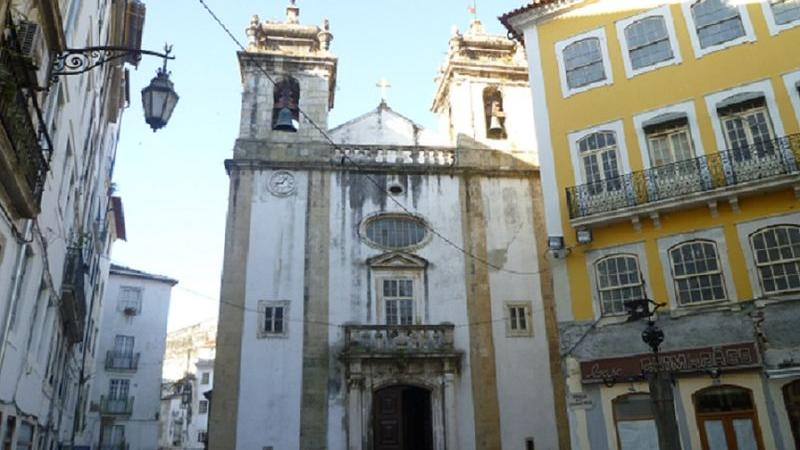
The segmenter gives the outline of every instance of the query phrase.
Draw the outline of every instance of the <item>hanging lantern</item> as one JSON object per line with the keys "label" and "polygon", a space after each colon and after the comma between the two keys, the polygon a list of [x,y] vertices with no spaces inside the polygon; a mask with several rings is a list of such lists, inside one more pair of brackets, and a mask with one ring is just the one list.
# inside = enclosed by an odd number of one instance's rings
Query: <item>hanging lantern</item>
{"label": "hanging lantern", "polygon": [[[152,79],[149,85],[142,90],[142,95],[143,109],[146,121],[151,128],[155,131],[165,126],[169,120],[178,101],[179,97],[175,91],[167,70],[167,60],[165,57],[163,67],[158,69],[156,77]],[[167,55],[169,52],[170,47],[166,47]]]}

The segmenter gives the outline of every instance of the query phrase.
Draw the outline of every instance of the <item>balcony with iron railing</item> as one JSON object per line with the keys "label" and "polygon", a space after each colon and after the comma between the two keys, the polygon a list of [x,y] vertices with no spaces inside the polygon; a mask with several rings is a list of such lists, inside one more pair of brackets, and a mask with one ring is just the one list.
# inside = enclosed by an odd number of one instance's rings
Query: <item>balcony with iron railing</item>
{"label": "balcony with iron railing", "polygon": [[790,187],[800,188],[800,133],[748,146],[742,146],[715,153],[630,173],[617,177],[566,188],[566,198],[571,224],[576,227],[604,224],[624,220],[642,215],[650,215],[695,205],[704,204],[715,207],[717,201],[734,200],[740,196]]}
{"label": "balcony with iron railing", "polygon": [[38,88],[35,68],[29,57],[16,38],[15,27],[9,26],[10,32],[4,34],[0,48],[0,188],[10,200],[11,212],[15,217],[32,218],[39,212],[41,196],[48,167],[46,154],[52,146],[44,130],[41,113],[35,94]]}
{"label": "balcony with iron railing", "polygon": [[86,301],[84,279],[86,270],[82,248],[69,247],[65,257],[60,310],[65,329],[65,335],[70,342],[74,343],[82,341],[86,312]]}
{"label": "balcony with iron railing", "polygon": [[440,324],[438,325],[346,325],[344,329],[345,337],[344,355],[350,357],[372,357],[377,358],[410,357],[427,357],[450,356],[460,354],[454,347],[454,324]]}
{"label": "balcony with iron railing", "polygon": [[100,413],[103,415],[131,415],[132,413],[134,401],[134,397],[116,398],[109,398],[101,395],[100,404]]}
{"label": "balcony with iron railing", "polygon": [[124,353],[112,351],[107,351],[105,363],[105,367],[107,370],[120,371],[136,371],[138,368],[140,353]]}

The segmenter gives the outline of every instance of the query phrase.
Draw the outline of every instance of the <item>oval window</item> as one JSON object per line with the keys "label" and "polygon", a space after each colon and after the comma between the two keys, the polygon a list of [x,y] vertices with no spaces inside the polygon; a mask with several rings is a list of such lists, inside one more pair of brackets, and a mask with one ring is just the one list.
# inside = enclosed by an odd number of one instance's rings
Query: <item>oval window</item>
{"label": "oval window", "polygon": [[376,245],[382,247],[389,249],[400,249],[413,246],[422,242],[425,238],[427,234],[427,228],[422,220],[412,216],[392,215],[384,215],[372,219],[365,225],[365,233],[367,240]]}

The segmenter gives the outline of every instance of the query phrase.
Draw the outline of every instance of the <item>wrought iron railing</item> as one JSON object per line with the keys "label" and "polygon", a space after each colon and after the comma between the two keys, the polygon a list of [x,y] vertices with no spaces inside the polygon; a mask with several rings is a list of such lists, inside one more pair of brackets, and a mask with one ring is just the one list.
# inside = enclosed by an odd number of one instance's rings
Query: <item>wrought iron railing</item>
{"label": "wrought iron railing", "polygon": [[134,401],[134,397],[116,398],[109,398],[101,395],[100,404],[100,408],[101,414],[108,415],[129,415],[132,413]]}
{"label": "wrought iron railing", "polygon": [[23,176],[38,207],[48,169],[46,153],[52,148],[49,137],[38,120],[40,126],[38,132],[32,114],[41,120],[41,112],[33,92],[37,89],[35,71],[29,57],[25,55],[16,36],[10,17],[7,22],[11,31],[5,35],[0,52],[0,123],[8,136],[18,169]]}
{"label": "wrought iron railing", "polygon": [[69,247],[65,258],[62,285],[62,299],[60,307],[62,318],[65,325],[67,337],[73,342],[78,342],[82,340],[83,326],[85,319],[86,311],[85,282],[84,278],[86,272],[82,249],[77,247]]}
{"label": "wrought iron railing", "polygon": [[106,355],[105,368],[109,370],[116,370],[133,371],[137,370],[140,356],[140,353],[123,353],[112,351],[108,351]]}
{"label": "wrought iron railing", "polygon": [[721,152],[630,173],[618,177],[566,188],[566,197],[570,218],[576,219],[656,202],[675,199],[694,194],[732,187],[758,181],[764,181],[790,174],[800,174],[800,133],[757,144],[737,147]]}
{"label": "wrought iron railing", "polygon": [[455,327],[451,324],[434,325],[345,325],[345,352],[350,354],[357,353],[430,353],[453,352],[454,348],[453,332]]}

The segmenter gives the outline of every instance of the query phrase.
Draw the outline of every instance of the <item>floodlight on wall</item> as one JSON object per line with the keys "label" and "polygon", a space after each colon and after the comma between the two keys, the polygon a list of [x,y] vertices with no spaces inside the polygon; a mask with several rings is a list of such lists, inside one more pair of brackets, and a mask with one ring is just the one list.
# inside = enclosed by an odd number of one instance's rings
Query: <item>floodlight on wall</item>
{"label": "floodlight on wall", "polygon": [[547,249],[550,254],[552,254],[554,258],[559,259],[565,258],[569,254],[570,250],[565,247],[564,240],[564,236],[548,236],[547,241]]}
{"label": "floodlight on wall", "polygon": [[564,250],[564,240],[563,236],[548,236],[548,249],[552,251],[559,251]]}
{"label": "floodlight on wall", "polygon": [[578,243],[583,245],[591,243],[593,240],[593,235],[591,230],[587,228],[581,228],[576,230],[576,238]]}

